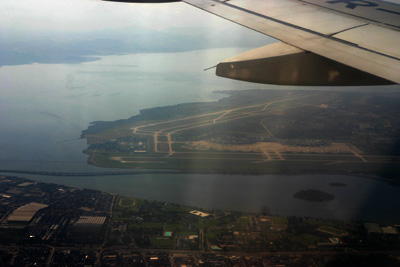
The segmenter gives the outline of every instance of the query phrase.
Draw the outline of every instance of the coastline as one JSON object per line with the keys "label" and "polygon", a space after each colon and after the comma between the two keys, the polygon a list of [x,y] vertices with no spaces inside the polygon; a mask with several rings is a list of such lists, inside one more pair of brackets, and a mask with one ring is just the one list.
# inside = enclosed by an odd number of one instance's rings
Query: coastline
{"label": "coastline", "polygon": [[[381,151],[365,153],[369,143],[364,139],[364,146],[359,147],[359,140],[355,134],[364,135],[370,132],[371,127],[367,127],[367,132],[351,130],[366,118],[370,124],[370,117],[355,118],[352,110],[346,111],[335,108],[329,110],[330,104],[322,104],[318,93],[307,91],[247,90],[245,91],[217,91],[228,96],[213,102],[202,102],[186,103],[169,106],[142,109],[139,114],[126,119],[107,122],[101,121],[92,122],[87,129],[82,131],[81,138],[87,140],[88,147],[82,152],[88,155],[87,163],[94,166],[108,168],[170,170],[185,173],[241,175],[305,175],[326,174],[358,176],[382,180],[399,187],[400,167],[398,152],[385,154]],[[349,113],[346,123],[350,129],[342,128],[343,133],[351,131],[353,135],[336,139],[335,132],[328,134],[327,130],[337,129],[334,114],[338,113],[341,117],[345,112]],[[347,94],[334,92],[330,96],[335,103],[358,101],[352,94],[348,100]],[[294,127],[291,136],[279,130]],[[327,125],[320,134],[322,123],[315,124],[314,121],[324,121]],[[298,118],[297,114],[304,110],[311,114]],[[325,114],[327,112],[334,120],[330,121]],[[312,121],[311,126],[307,126],[306,121]],[[375,95],[368,95],[373,101]],[[365,98],[364,93],[357,97]],[[325,98],[323,103],[330,103]]]}
{"label": "coastline", "polygon": [[[397,222],[399,217],[395,211],[399,189],[384,182],[365,178],[339,175],[300,175],[296,176],[278,175],[257,176],[243,175],[223,175],[184,173],[157,173],[151,172],[139,174],[99,176],[51,176],[28,174],[18,175],[41,182],[47,182],[81,188],[85,188],[145,199],[149,201],[159,201],[209,209],[215,209],[250,212],[261,212],[268,207],[272,214],[278,214],[284,216],[302,216],[318,218],[361,220],[377,220],[381,222]],[[293,198],[293,194],[300,190],[315,189],[334,195],[336,199],[326,202],[310,202],[299,199]],[[330,182],[338,182],[348,184],[344,189],[330,186]],[[1,173],[5,175],[16,176],[16,173]]]}
{"label": "coastline", "polygon": [[[393,186],[400,187],[400,181],[392,179],[386,177],[382,177],[376,174],[371,173],[371,174],[356,172],[358,173],[348,172],[333,172],[325,171],[327,172],[319,171],[314,172],[310,171],[306,171],[302,172],[298,170],[297,171],[279,170],[279,172],[275,172],[255,173],[245,171],[241,172],[223,172],[208,170],[210,171],[188,171],[175,169],[167,170],[155,168],[160,171],[159,174],[168,174],[172,172],[183,174],[208,174],[231,175],[259,176],[270,175],[283,175],[287,176],[308,175],[340,175],[351,176],[370,179],[385,182]],[[102,168],[106,168],[126,170],[146,170],[140,167],[135,168],[129,167],[124,168],[122,167],[104,166],[96,163],[93,159],[93,155],[90,155],[87,160],[87,163],[90,165]]]}

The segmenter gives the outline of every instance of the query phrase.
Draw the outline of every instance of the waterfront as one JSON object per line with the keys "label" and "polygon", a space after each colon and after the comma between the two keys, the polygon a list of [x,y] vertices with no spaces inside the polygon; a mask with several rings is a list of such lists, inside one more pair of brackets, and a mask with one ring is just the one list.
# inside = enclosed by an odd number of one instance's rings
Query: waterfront
{"label": "waterfront", "polygon": [[[294,176],[278,175],[253,176],[231,175],[179,174],[147,174],[87,177],[68,177],[25,174],[20,176],[40,181],[61,184],[74,187],[95,189],[118,194],[151,200],[155,200],[210,209],[237,210],[251,212],[263,212],[287,216],[304,216],[343,220],[358,220],[373,221],[383,223],[396,223],[400,222],[400,216],[398,212],[400,188],[379,180],[361,177],[333,175],[298,175]],[[296,192],[308,189],[321,190],[334,196],[334,200],[323,202],[310,202],[292,197]],[[346,185],[344,186],[332,186],[332,182]],[[5,173],[10,176],[17,174]]]}

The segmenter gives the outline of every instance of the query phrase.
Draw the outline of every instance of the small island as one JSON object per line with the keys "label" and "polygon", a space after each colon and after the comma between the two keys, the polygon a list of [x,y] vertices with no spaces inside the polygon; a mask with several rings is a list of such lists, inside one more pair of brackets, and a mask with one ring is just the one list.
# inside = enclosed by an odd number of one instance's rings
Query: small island
{"label": "small island", "polygon": [[292,196],[295,198],[301,199],[307,201],[315,202],[319,202],[330,201],[334,199],[334,196],[328,193],[322,191],[311,189],[307,189],[309,190],[302,190],[298,192],[297,192]]}
{"label": "small island", "polygon": [[334,182],[332,182],[328,184],[333,187],[345,187],[348,185],[344,183]]}

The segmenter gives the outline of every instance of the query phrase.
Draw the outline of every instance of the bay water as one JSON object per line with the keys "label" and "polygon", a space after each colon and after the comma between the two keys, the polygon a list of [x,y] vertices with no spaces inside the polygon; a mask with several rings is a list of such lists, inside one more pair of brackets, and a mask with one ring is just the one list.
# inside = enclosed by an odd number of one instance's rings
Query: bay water
{"label": "bay water", "polygon": [[[81,152],[86,148],[86,141],[80,138],[81,131],[94,121],[108,121],[128,118],[137,114],[141,109],[192,102],[215,101],[226,95],[214,91],[257,89],[273,89],[278,87],[245,83],[216,77],[213,70],[204,72],[205,68],[212,66],[218,61],[243,52],[236,49],[212,49],[179,53],[165,53],[107,56],[98,61],[75,64],[36,64],[0,67],[0,87],[2,95],[0,99],[0,169],[70,172],[106,172],[111,170],[87,165],[87,156]],[[145,199],[171,202],[210,209],[221,209],[271,213],[289,216],[293,215],[340,219],[357,219],[395,223],[400,221],[400,214],[396,208],[400,203],[400,188],[379,180],[348,176],[332,175],[298,175],[294,176],[276,175],[254,176],[232,175],[172,174],[148,174],[113,176],[77,177],[44,176],[29,174],[22,174],[18,176],[42,181],[101,190]],[[309,202],[292,197],[296,192],[308,189],[320,190],[334,195],[335,200],[324,202]],[[345,187],[332,187],[331,182],[345,183]]]}

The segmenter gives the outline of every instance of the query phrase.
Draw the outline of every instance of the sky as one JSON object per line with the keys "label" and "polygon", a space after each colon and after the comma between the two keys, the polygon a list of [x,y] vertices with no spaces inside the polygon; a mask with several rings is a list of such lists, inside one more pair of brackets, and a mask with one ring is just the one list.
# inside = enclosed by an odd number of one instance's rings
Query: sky
{"label": "sky", "polygon": [[[223,25],[222,20],[215,16],[209,15],[206,20],[197,14],[204,12],[183,3],[147,4],[105,2],[100,0],[60,0],[56,1],[48,0],[43,0],[39,2],[28,0],[20,0],[16,1],[8,0],[1,0],[0,27],[2,34],[9,34],[13,37],[17,37],[22,38],[26,35],[32,33],[51,34],[63,32],[82,33],[94,31],[99,31],[129,27],[140,27],[148,29],[163,29],[171,27],[183,27],[186,25],[198,25],[218,27],[219,22]],[[386,1],[399,4],[400,0]]]}
{"label": "sky", "polygon": [[233,47],[244,47],[255,48],[275,41],[275,40],[215,16],[183,3],[143,4],[105,2],[98,0],[44,0],[39,2],[24,0],[15,1],[9,0],[1,0],[0,23],[0,65],[16,65],[36,62],[41,63],[77,63],[99,59],[98,56],[121,54],[160,52],[178,52],[210,48]]}
{"label": "sky", "polygon": [[[1,18],[2,26],[8,28],[11,26],[22,33],[27,29],[26,21],[29,21],[29,29],[38,32],[70,31],[77,32],[84,32],[98,30],[104,30],[138,25],[149,29],[181,26],[184,21],[188,18],[192,18],[197,11],[193,9],[189,9],[181,3],[175,4],[143,4],[121,3],[106,2],[98,0],[81,0],[57,1],[45,0],[40,2],[40,7],[37,3],[27,0],[16,1],[2,0],[2,7],[3,13]],[[180,18],[170,19],[177,16],[178,14]],[[213,22],[209,21],[211,26]]]}

